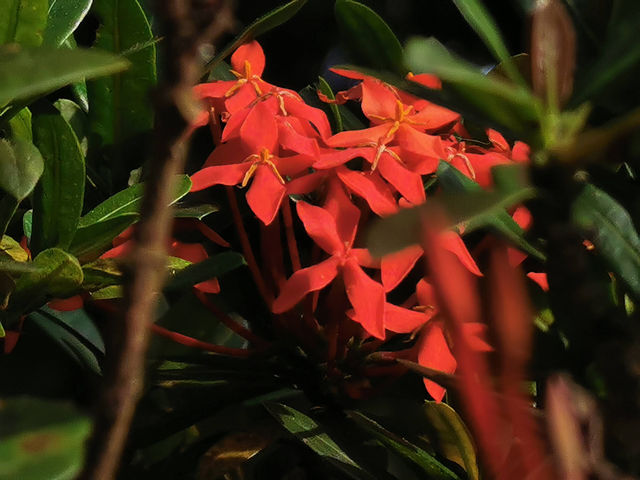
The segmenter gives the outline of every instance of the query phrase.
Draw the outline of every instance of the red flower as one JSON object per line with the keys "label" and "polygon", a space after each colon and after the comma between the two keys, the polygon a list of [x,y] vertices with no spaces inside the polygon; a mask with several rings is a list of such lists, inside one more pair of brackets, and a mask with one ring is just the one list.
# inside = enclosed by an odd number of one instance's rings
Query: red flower
{"label": "red flower", "polygon": [[360,216],[358,208],[350,202],[341,185],[333,180],[330,184],[324,208],[314,206],[302,201],[297,203],[297,212],[307,231],[317,245],[331,256],[318,264],[297,271],[285,282],[279,295],[271,306],[274,313],[282,313],[292,308],[310,292],[321,290],[341,274],[349,300],[354,309],[354,320],[361,324],[368,333],[379,338],[384,338],[384,309],[385,295],[383,287],[368,276],[360,267],[370,265],[371,259],[366,249],[352,248]]}

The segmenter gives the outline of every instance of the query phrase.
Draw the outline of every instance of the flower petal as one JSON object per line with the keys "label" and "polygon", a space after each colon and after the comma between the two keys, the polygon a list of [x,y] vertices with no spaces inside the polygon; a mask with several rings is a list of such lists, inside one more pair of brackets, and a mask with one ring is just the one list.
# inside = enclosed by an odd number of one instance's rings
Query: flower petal
{"label": "flower petal", "polygon": [[386,292],[393,290],[409,273],[413,268],[418,260],[422,257],[423,253],[422,247],[418,245],[412,245],[400,251],[384,256],[381,261],[381,279]]}
{"label": "flower petal", "polygon": [[286,96],[284,100],[285,108],[290,116],[305,120],[311,123],[318,131],[322,138],[327,138],[331,136],[331,128],[327,117],[324,111],[310,106],[298,99]]}
{"label": "flower petal", "polygon": [[251,67],[251,73],[254,75],[261,76],[264,70],[265,64],[265,56],[262,48],[256,40],[254,40],[238,47],[231,57],[231,66],[236,71],[245,74],[245,61],[248,61]]}
{"label": "flower petal", "polygon": [[348,148],[340,150],[326,149],[321,150],[320,158],[313,166],[314,168],[321,169],[327,169],[339,166],[355,158],[364,157],[372,150],[368,147],[355,147],[353,148]]}
{"label": "flower petal", "polygon": [[411,333],[424,324],[431,318],[423,312],[419,312],[414,310],[400,307],[389,303],[385,303],[385,318],[384,320],[385,328],[396,333]]}
{"label": "flower petal", "polygon": [[273,313],[282,313],[291,309],[309,293],[320,290],[330,283],[336,276],[338,272],[339,259],[331,257],[322,262],[312,266],[296,271],[283,285],[279,295],[274,301],[271,308]]}
{"label": "flower petal", "polygon": [[288,195],[301,195],[306,194],[315,190],[323,183],[327,176],[327,172],[322,171],[320,172],[314,172],[289,181],[285,186]]}
{"label": "flower petal", "polygon": [[278,131],[276,119],[270,112],[268,106],[262,103],[259,103],[251,109],[240,129],[240,137],[253,153],[257,153],[265,148],[270,152],[275,152],[278,140]]}
{"label": "flower petal", "polygon": [[380,159],[378,166],[379,171],[382,176],[389,183],[407,200],[415,205],[423,203],[426,198],[421,176],[417,173],[411,171],[400,164],[397,160],[393,158],[387,153],[383,153]]}
{"label": "flower petal", "polygon": [[447,250],[456,255],[465,268],[475,275],[479,276],[483,276],[483,275],[467,248],[462,239],[456,232],[450,231],[445,231],[441,233],[440,238],[442,247]]}
{"label": "flower petal", "polygon": [[260,165],[256,171],[255,176],[246,196],[247,202],[254,213],[265,225],[269,225],[273,220],[277,214],[285,194],[286,190],[284,186],[269,167],[265,165]]}
{"label": "flower petal", "polygon": [[303,223],[306,231],[313,240],[319,246],[326,252],[332,255],[342,253],[345,249],[338,233],[336,223],[334,217],[326,210],[320,207],[311,205],[303,201],[299,201],[296,205],[297,212],[300,219]]}
{"label": "flower petal", "polygon": [[241,183],[245,174],[250,167],[250,163],[242,163],[238,164],[223,165],[207,167],[195,173],[191,176],[192,186],[190,192],[202,190],[214,185],[226,185],[230,186],[237,185]]}
{"label": "flower petal", "polygon": [[452,110],[430,103],[423,106],[419,112],[409,117],[410,120],[417,123],[417,127],[430,131],[439,130],[447,126],[452,125],[460,119],[460,115]]}
{"label": "flower petal", "polygon": [[[451,352],[443,331],[443,326],[441,322],[433,322],[426,327],[421,336],[419,344],[418,357],[418,363],[423,366],[443,372],[448,373],[454,373],[457,365],[456,361]],[[444,388],[432,381],[425,378],[424,383],[427,390],[436,402],[441,402],[446,391]]]}
{"label": "flower petal", "polygon": [[368,277],[352,257],[344,264],[343,273],[346,292],[350,302],[354,309],[355,313],[354,320],[362,325],[365,330],[372,335],[381,339],[385,339],[384,318],[384,313],[385,295],[383,286]]}
{"label": "flower petal", "polygon": [[401,124],[395,136],[395,140],[401,147],[418,155],[437,158],[444,158],[444,152],[441,139],[439,136],[423,133],[405,124]]}
{"label": "flower petal", "polygon": [[381,178],[378,172],[373,172],[367,173],[359,171],[351,170],[345,167],[337,167],[336,172],[341,181],[353,192],[366,200],[372,210],[379,216],[386,216],[395,213],[398,209],[396,202],[389,187]]}
{"label": "flower petal", "polygon": [[360,146],[372,143],[377,143],[379,139],[383,138],[389,130],[390,127],[387,123],[369,128],[358,130],[351,130],[338,133],[326,139],[326,144],[331,147],[345,147]]}
{"label": "flower petal", "polygon": [[361,108],[363,113],[374,123],[380,123],[384,121],[377,117],[381,117],[387,121],[394,118],[396,113],[396,106],[398,98],[390,88],[386,86],[380,81],[369,78],[365,78],[362,83],[362,101]]}
{"label": "flower petal", "polygon": [[324,207],[331,215],[335,220],[337,231],[342,244],[350,248],[354,241],[360,217],[360,210],[352,203],[345,190],[341,182],[335,176],[330,180],[324,206]]}

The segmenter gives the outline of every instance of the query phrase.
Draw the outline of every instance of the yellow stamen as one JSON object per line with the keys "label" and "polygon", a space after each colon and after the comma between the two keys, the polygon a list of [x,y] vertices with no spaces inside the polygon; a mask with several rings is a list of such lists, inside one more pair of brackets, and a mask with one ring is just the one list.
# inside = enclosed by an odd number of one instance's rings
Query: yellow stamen
{"label": "yellow stamen", "polygon": [[281,175],[272,159],[276,158],[264,147],[259,154],[253,154],[244,159],[243,162],[253,162],[249,169],[246,173],[241,184],[242,187],[246,187],[249,181],[255,173],[257,169],[260,165],[265,165],[269,167],[281,183],[285,185],[285,180]]}

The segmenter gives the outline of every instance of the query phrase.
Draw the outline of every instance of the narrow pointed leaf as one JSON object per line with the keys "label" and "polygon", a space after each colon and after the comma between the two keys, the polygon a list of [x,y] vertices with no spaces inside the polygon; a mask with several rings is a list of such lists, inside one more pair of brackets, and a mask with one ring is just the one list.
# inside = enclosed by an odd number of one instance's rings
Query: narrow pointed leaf
{"label": "narrow pointed leaf", "polygon": [[113,239],[138,220],[138,213],[129,213],[110,218],[104,221],[89,224],[78,228],[72,241],[69,247],[69,251],[75,255],[84,259],[98,256],[110,247]]}
{"label": "narrow pointed leaf", "polygon": [[268,403],[264,406],[274,418],[287,430],[308,446],[321,457],[347,474],[354,479],[371,479],[373,477],[365,471],[350,457],[340,447],[319,424],[305,414],[286,405],[275,403]]}
{"label": "narrow pointed leaf", "polygon": [[351,0],[337,0],[335,4],[335,14],[348,46],[353,48],[354,52],[358,58],[369,66],[394,72],[403,76],[407,71],[403,61],[402,46],[389,27],[379,15],[370,8],[359,2]]}
{"label": "narrow pointed leaf", "polygon": [[359,427],[371,434],[384,445],[402,457],[414,463],[418,466],[427,474],[429,479],[449,480],[460,479],[460,477],[423,449],[412,444],[400,436],[394,434],[361,413],[356,411],[350,411],[349,415]]}
{"label": "narrow pointed leaf", "polygon": [[34,142],[42,154],[45,168],[33,195],[33,221],[31,243],[29,243],[34,254],[50,247],[68,248],[75,234],[83,207],[85,174],[85,161],[77,139],[71,127],[56,110],[52,112],[38,115],[33,120]]}
{"label": "narrow pointed leaf", "polygon": [[209,72],[241,45],[286,22],[290,19],[303,7],[307,0],[293,0],[272,10],[257,19],[246,28],[228,45],[209,62],[205,67],[203,74]]}

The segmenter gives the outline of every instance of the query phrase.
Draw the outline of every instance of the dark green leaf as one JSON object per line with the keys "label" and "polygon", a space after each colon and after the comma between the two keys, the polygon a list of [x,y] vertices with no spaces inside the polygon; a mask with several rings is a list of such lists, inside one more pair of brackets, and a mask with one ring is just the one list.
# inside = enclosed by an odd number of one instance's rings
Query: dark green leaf
{"label": "dark green leaf", "polygon": [[346,453],[337,444],[319,424],[309,417],[301,412],[290,407],[279,403],[265,403],[265,407],[274,418],[287,430],[308,446],[325,460],[332,464],[353,478],[358,479],[365,478],[369,479],[373,477],[365,471]]}
{"label": "dark green leaf", "polygon": [[39,252],[47,248],[56,247],[67,249],[73,239],[83,207],[85,176],[85,161],[75,134],[71,127],[55,109],[53,112],[36,115],[33,120],[34,142],[41,152],[45,162],[45,168],[33,195],[33,222],[30,246],[33,252]]}
{"label": "dark green leaf", "polygon": [[440,452],[447,458],[457,463],[464,468],[470,480],[479,480],[479,472],[477,462],[476,454],[472,438],[470,433],[458,414],[448,404],[433,402],[426,402],[424,406],[424,412],[431,426],[436,432],[436,443]]}
{"label": "dark green leaf", "polygon": [[174,218],[194,218],[200,220],[213,213],[219,211],[219,206],[212,204],[203,204],[189,207],[187,206],[176,206],[174,209]]}
{"label": "dark green leaf", "polygon": [[32,210],[28,210],[24,213],[22,222],[23,226],[23,232],[29,241],[31,237],[32,225]]}
{"label": "dark green leaf", "polygon": [[11,43],[16,43],[28,47],[38,47],[42,43],[43,37],[43,32],[47,24],[47,20],[48,0],[2,0],[0,3],[0,35],[0,45]]}
{"label": "dark green leaf", "polygon": [[101,334],[93,320],[83,308],[70,311],[58,311],[46,306],[37,310],[41,313],[48,315],[57,323],[73,332],[79,338],[96,351],[105,355],[105,345]]}
{"label": "dark green leaf", "polygon": [[165,287],[168,291],[184,289],[204,281],[221,276],[246,264],[243,256],[236,252],[228,251],[213,256],[203,261],[189,266],[176,273],[169,281]]}
{"label": "dark green leaf", "polygon": [[495,22],[480,0],[452,0],[465,19],[477,33],[498,61],[502,63],[505,72],[512,81],[524,85],[523,79],[515,65],[505,45]]}
{"label": "dark green leaf", "polygon": [[87,126],[87,116],[80,106],[68,99],[63,98],[56,101],[54,105],[58,110],[62,116],[69,124],[73,130],[78,140],[83,155],[86,156],[88,147]]}
{"label": "dark green leaf", "polygon": [[[84,112],[88,112],[89,105],[88,102],[88,96],[86,83],[85,79],[82,79],[70,85],[71,90],[74,97],[78,104],[80,105]],[[77,49],[77,44],[73,36],[69,36],[62,44],[61,48],[72,49]]]}
{"label": "dark green leaf", "polygon": [[640,299],[640,239],[630,216],[623,206],[603,191],[592,185],[587,184],[572,205],[573,220],[578,225],[593,234],[592,240],[597,250],[609,266],[626,284],[636,299]]}
{"label": "dark green leaf", "polygon": [[110,246],[113,239],[138,220],[138,213],[129,213],[111,218],[107,220],[79,227],[68,250],[75,255],[82,258],[97,257],[106,250]]}
{"label": "dark green leaf", "polygon": [[[147,48],[126,55],[132,66],[127,71],[93,81],[87,82],[89,106],[90,131],[97,142],[90,147],[96,149],[91,156],[106,164],[99,164],[114,177],[106,182],[112,182],[114,187],[126,183],[130,170],[141,165],[145,153],[144,142],[140,142],[139,136],[151,130],[153,126],[153,108],[150,95],[156,81],[156,49],[152,42]],[[95,47],[117,54],[133,49],[154,39],[149,23],[143,10],[137,0],[94,0],[91,11],[100,21]]]}
{"label": "dark green leaf", "polygon": [[97,290],[108,286],[121,284],[123,275],[118,260],[113,258],[100,258],[82,266],[84,278],[83,283],[83,289],[90,291]]}
{"label": "dark green leaf", "polygon": [[4,139],[0,139],[0,188],[15,198],[16,200],[21,201],[29,195],[36,185],[42,174],[44,169],[44,162],[39,150],[30,142],[17,137],[12,143]]}
{"label": "dark green leaf", "polygon": [[445,466],[429,453],[404,439],[390,432],[371,419],[359,412],[354,411],[350,411],[349,415],[359,426],[379,440],[382,444],[394,451],[402,457],[407,459],[419,466],[428,476],[431,479],[455,479],[460,480],[459,476]]}
{"label": "dark green leaf", "polygon": [[537,125],[541,110],[540,104],[528,88],[512,84],[499,78],[493,78],[483,75],[478,69],[459,58],[455,57],[434,39],[420,38],[409,39],[405,49],[405,60],[413,73],[433,73],[443,81],[443,94],[468,108],[474,110],[476,114],[498,125],[503,126],[514,132],[531,136],[531,129]]}
{"label": "dark green leaf", "polygon": [[70,480],[75,478],[83,464],[85,443],[90,432],[90,420],[78,412],[69,404],[26,397],[13,397],[0,401],[0,480],[41,480],[45,479]]}
{"label": "dark green leaf", "polygon": [[[144,192],[144,183],[139,183],[132,186],[115,194],[97,206],[81,218],[79,222],[79,228],[85,228],[91,225],[113,219],[120,216],[129,216],[133,214],[138,215]],[[191,181],[189,177],[183,174],[174,176],[174,193],[170,204],[174,203],[187,194],[191,188]]]}
{"label": "dark green leaf", "polygon": [[234,39],[232,43],[227,46],[206,65],[203,74],[211,71],[217,64],[228,56],[241,45],[284,23],[294,16],[308,0],[293,0],[285,4],[270,11],[253,22]]}
{"label": "dark green leaf", "polygon": [[404,76],[408,71],[404,65],[402,46],[389,27],[376,12],[361,3],[351,0],[337,0],[335,4],[335,12],[338,23],[346,39],[347,46],[352,47],[356,56],[369,66],[390,71]]}
{"label": "dark green leaf", "polygon": [[0,71],[7,72],[0,84],[0,105],[4,105],[11,101],[24,99],[52,91],[84,78],[92,78],[125,70],[130,64],[126,59],[94,49],[59,50],[46,48],[32,49],[24,49],[13,46],[0,47]]}
{"label": "dark green leaf", "polygon": [[44,35],[43,44],[46,46],[59,47],[74,31],[88,12],[93,0],[50,0],[48,12],[48,19]]}

